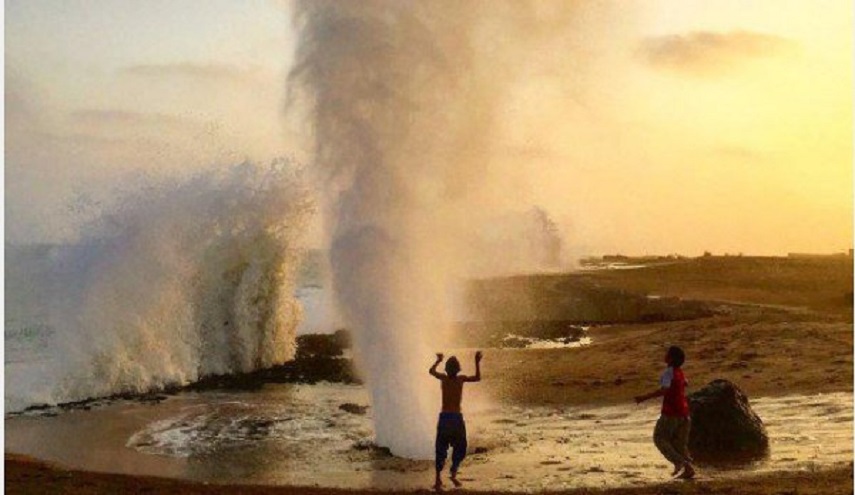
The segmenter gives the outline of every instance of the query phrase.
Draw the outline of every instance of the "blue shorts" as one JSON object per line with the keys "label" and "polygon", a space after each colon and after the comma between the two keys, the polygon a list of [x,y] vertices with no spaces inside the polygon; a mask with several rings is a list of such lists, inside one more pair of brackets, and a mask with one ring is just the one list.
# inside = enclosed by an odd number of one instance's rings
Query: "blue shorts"
{"label": "blue shorts", "polygon": [[444,465],[449,447],[453,448],[452,455],[451,473],[456,473],[461,463],[465,457],[467,448],[467,441],[465,424],[462,413],[446,412],[442,412],[439,416],[435,446],[436,450],[436,467],[437,471],[441,471]]}

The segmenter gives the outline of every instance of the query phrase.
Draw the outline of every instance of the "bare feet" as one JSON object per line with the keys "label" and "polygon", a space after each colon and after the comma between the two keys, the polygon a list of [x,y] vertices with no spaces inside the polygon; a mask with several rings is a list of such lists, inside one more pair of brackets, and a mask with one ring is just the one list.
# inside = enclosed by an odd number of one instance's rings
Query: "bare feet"
{"label": "bare feet", "polygon": [[457,478],[457,473],[452,473],[450,479],[454,485],[454,486],[458,488],[462,486],[462,482],[460,482]]}
{"label": "bare feet", "polygon": [[692,465],[687,463],[684,468],[683,472],[678,477],[679,479],[690,480],[694,478],[696,473]]}
{"label": "bare feet", "polygon": [[678,475],[682,470],[684,466],[683,465],[675,464],[674,466],[674,470],[672,471],[671,476],[674,477]]}

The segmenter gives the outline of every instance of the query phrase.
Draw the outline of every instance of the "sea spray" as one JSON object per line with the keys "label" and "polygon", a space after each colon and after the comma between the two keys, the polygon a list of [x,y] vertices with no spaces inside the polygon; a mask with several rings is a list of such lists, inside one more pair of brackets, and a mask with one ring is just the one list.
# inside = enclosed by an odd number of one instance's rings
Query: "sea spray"
{"label": "sea spray", "polygon": [[[495,146],[504,99],[522,72],[525,50],[514,45],[537,15],[529,1],[462,2],[366,1],[357,2],[311,0],[296,2],[294,13],[299,39],[289,85],[293,110],[304,113],[312,125],[317,184],[324,194],[334,288],[340,313],[355,334],[356,359],[371,389],[377,443],[404,457],[431,458],[439,389],[426,372],[435,353],[449,344],[447,333],[462,279],[474,272],[482,274],[508,271],[507,256],[495,256],[530,241],[515,239],[504,245],[483,239],[483,227],[507,211],[523,211],[531,206],[515,172],[497,166]],[[533,268],[521,252],[513,263],[513,269]]]}
{"label": "sea spray", "polygon": [[174,384],[185,384],[208,374],[243,372],[284,362],[294,356],[295,330],[302,312],[294,296],[296,271],[303,248],[302,238],[313,209],[311,198],[296,165],[281,159],[268,166],[245,164],[195,175],[177,182],[150,182],[118,194],[115,206],[102,213],[82,231],[79,243],[52,247],[7,249],[6,291],[16,295],[11,308],[7,306],[7,344],[11,332],[39,334],[36,356],[6,364],[6,409],[14,410],[38,403],[55,403],[127,392],[142,392]]}

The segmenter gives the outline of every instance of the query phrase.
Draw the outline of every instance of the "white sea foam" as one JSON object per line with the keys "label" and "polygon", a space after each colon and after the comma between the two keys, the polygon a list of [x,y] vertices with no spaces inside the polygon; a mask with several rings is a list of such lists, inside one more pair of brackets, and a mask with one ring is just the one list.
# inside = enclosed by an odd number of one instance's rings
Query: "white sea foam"
{"label": "white sea foam", "polygon": [[78,243],[60,246],[7,247],[6,382],[5,407],[13,411],[38,403],[55,403],[127,392],[140,392],[192,381],[206,374],[243,372],[284,362],[293,356],[295,331],[302,311],[294,296],[296,271],[302,251],[302,236],[313,207],[297,166],[281,159],[269,166],[246,164],[197,175],[174,183],[148,183],[118,195],[116,206],[100,215],[83,229]]}

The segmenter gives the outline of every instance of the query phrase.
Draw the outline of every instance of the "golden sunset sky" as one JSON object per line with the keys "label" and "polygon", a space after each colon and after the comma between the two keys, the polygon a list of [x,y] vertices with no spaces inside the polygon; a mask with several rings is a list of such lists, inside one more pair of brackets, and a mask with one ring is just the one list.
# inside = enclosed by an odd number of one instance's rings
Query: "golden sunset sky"
{"label": "golden sunset sky", "polygon": [[[852,246],[853,134],[853,8],[850,0],[641,0],[581,5],[573,30],[521,55],[517,81],[500,110],[502,133],[495,146],[513,180],[537,206],[545,208],[561,228],[567,249],[574,254],[699,254],[704,251],[756,254],[844,251]],[[283,155],[306,158],[306,126],[283,117],[286,79],[296,40],[287,3],[268,0],[131,1],[10,0],[5,8],[5,164],[6,240],[13,242],[67,241],[74,238],[81,211],[108,199],[136,175],[177,176],[246,159],[264,161]],[[496,42],[498,50],[514,50],[514,33]],[[556,2],[537,3],[545,20]]]}

